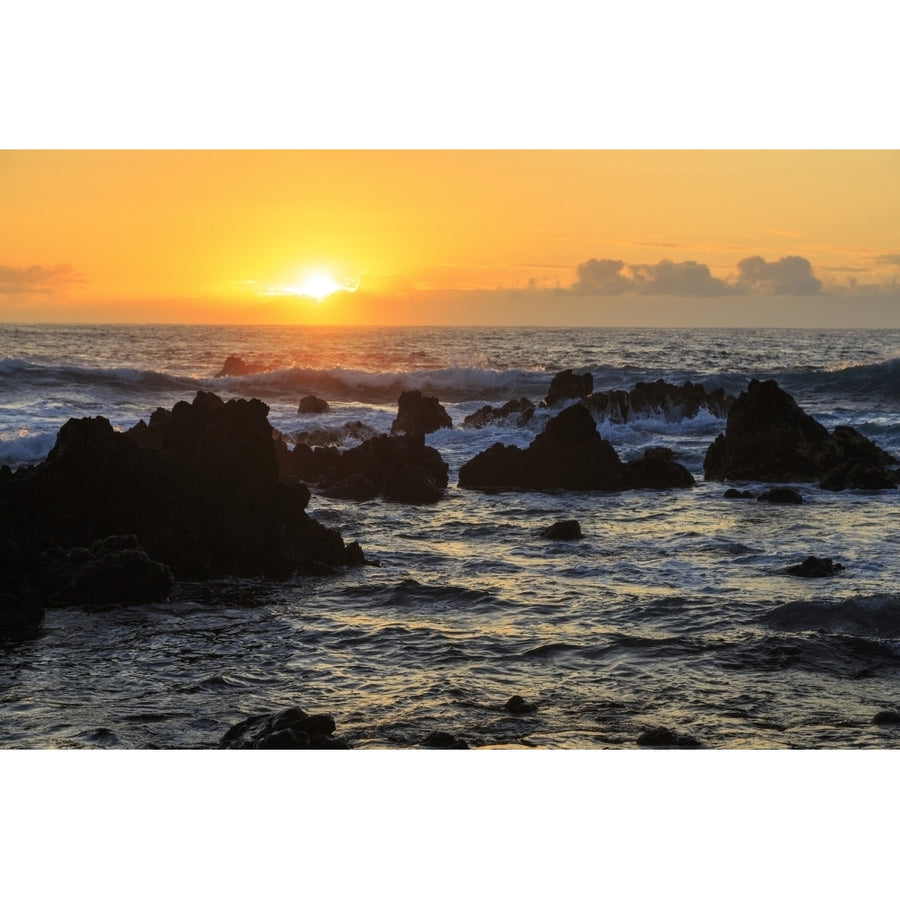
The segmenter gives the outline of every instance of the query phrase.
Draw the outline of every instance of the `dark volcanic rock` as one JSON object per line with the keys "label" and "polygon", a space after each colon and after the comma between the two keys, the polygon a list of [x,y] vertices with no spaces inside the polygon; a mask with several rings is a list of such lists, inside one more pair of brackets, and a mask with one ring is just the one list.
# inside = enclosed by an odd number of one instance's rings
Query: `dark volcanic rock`
{"label": "dark volcanic rock", "polygon": [[529,714],[535,712],[537,708],[535,704],[526,702],[521,695],[514,695],[507,700],[504,707],[510,714],[515,715]]}
{"label": "dark volcanic rock", "polygon": [[460,738],[456,738],[448,733],[441,731],[433,731],[421,742],[421,746],[433,749],[469,749],[467,742]]}
{"label": "dark volcanic rock", "polygon": [[674,461],[674,453],[670,448],[654,447],[645,450],[642,458],[624,464],[625,487],[634,488],[666,489],[677,487],[691,487],[695,483],[693,477],[687,469]]}
{"label": "dark volcanic rock", "polygon": [[40,632],[44,617],[44,610],[38,587],[30,580],[18,572],[4,571],[0,573],[0,642],[11,640],[20,640],[36,636]]}
{"label": "dark volcanic rock", "polygon": [[640,382],[629,392],[618,390],[593,393],[584,401],[587,406],[609,421],[624,423],[646,415],[662,415],[669,421],[680,421],[687,418],[694,418],[700,410],[705,410],[715,416],[722,418],[726,416],[734,400],[722,387],[708,393],[702,385],[695,385],[687,380],[681,387],[659,379],[653,383]]}
{"label": "dark volcanic rock", "polygon": [[517,400],[511,400],[500,407],[484,406],[464,419],[463,427],[482,428],[511,416],[516,415],[515,425],[522,428],[532,417],[535,410],[535,404],[527,398],[523,397]]}
{"label": "dark volcanic rock", "polygon": [[293,471],[302,479],[318,484],[320,492],[328,496],[366,501],[380,495],[387,500],[416,504],[436,502],[442,498],[448,482],[448,467],[437,450],[426,445],[423,432],[405,435],[381,435],[368,439],[358,446],[341,452],[333,448],[312,448],[299,444],[294,449]]}
{"label": "dark volcanic rock", "polygon": [[882,710],[874,715],[871,721],[873,724],[885,726],[888,725],[900,725],[900,711],[892,710]]}
{"label": "dark volcanic rock", "polygon": [[793,399],[772,380],[761,382],[754,379],[731,406],[725,430],[708,448],[704,463],[705,477],[709,480],[745,480],[795,482],[823,481],[821,486],[837,491],[846,487],[873,487],[896,486],[896,477],[886,470],[895,460],[851,427],[839,426],[832,435],[819,423],[800,408]]}
{"label": "dark volcanic rock", "polygon": [[724,492],[723,497],[727,499],[754,499],[754,494],[750,491],[731,488]]}
{"label": "dark volcanic rock", "polygon": [[574,374],[570,368],[554,375],[546,395],[541,405],[546,407],[551,406],[562,400],[571,399],[585,399],[593,390],[593,377],[589,372],[581,374]]}
{"label": "dark volcanic rock", "polygon": [[793,488],[781,486],[769,490],[761,494],[757,499],[760,502],[764,502],[776,504],[802,504],[803,500],[802,496]]}
{"label": "dark volcanic rock", "polygon": [[562,520],[554,523],[541,531],[541,536],[553,540],[575,540],[583,538],[580,523],[576,520]]}
{"label": "dark volcanic rock", "polygon": [[55,446],[44,462],[0,482],[0,500],[6,501],[18,531],[40,549],[86,547],[111,535],[134,534],[151,558],[169,566],[178,578],[263,575],[320,574],[349,563],[347,550],[339,534],[310,518],[305,511],[309,498],[308,487],[280,483],[271,425],[267,421],[268,406],[257,400],[231,400],[226,403],[213,394],[199,392],[192,403],[178,402],[171,411],[159,409],[149,419],[125,434],[114,432],[106,418],[71,419],[60,429]]}
{"label": "dark volcanic rock", "polygon": [[95,542],[91,548],[74,548],[67,551],[57,548],[47,551],[42,558],[42,591],[47,607],[58,607],[80,605],[101,607],[105,606],[162,602],[169,596],[174,582],[173,574],[168,567],[151,559],[142,548],[134,535],[117,535]]}
{"label": "dark volcanic rock", "polygon": [[215,377],[240,376],[268,371],[268,367],[264,365],[256,363],[247,363],[240,357],[235,355],[231,355],[226,358],[222,368]]}
{"label": "dark volcanic rock", "polygon": [[564,409],[547,423],[544,430],[524,449],[498,443],[477,455],[460,468],[459,483],[460,487],[484,490],[549,490],[616,491],[629,488],[685,486],[694,482],[687,470],[673,462],[668,451],[650,450],[643,460],[623,465],[611,445],[600,437],[590,412],[581,404],[575,404]]}
{"label": "dark volcanic rock", "polygon": [[324,400],[313,395],[307,395],[300,400],[298,406],[298,413],[303,414],[313,414],[325,412],[329,410],[329,404]]}
{"label": "dark volcanic rock", "polygon": [[622,465],[613,447],[600,437],[590,413],[584,406],[577,404],[565,409],[547,423],[543,432],[535,438],[526,450],[498,443],[477,455],[459,469],[459,485],[464,488],[487,489],[519,489],[620,490],[624,484]]}
{"label": "dark volcanic rock", "polygon": [[452,420],[443,407],[435,397],[425,397],[419,390],[403,391],[398,400],[398,414],[391,426],[391,434],[405,433],[410,434],[418,432],[429,433],[436,431],[441,428],[452,428]]}
{"label": "dark volcanic rock", "polygon": [[331,715],[309,715],[299,707],[292,707],[279,713],[256,715],[242,721],[229,729],[219,743],[219,749],[350,749],[347,740],[334,737],[335,723]]}
{"label": "dark volcanic rock", "polygon": [[844,566],[838,563],[834,563],[831,558],[819,558],[810,556],[802,563],[787,567],[782,571],[786,574],[799,577],[811,578],[816,577],[827,577],[835,575],[844,570]]}
{"label": "dark volcanic rock", "polygon": [[656,727],[642,732],[636,742],[639,746],[680,748],[684,749],[697,748],[701,746],[700,742],[689,736],[682,736],[664,727]]}

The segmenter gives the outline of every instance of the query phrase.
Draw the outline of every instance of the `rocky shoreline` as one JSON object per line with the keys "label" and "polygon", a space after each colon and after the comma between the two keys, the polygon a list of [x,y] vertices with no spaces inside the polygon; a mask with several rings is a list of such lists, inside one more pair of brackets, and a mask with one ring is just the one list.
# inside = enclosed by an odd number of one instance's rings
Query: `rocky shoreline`
{"label": "rocky shoreline", "polygon": [[[0,640],[26,639],[39,634],[45,609],[74,605],[98,608],[165,601],[176,582],[228,577],[327,576],[368,562],[362,547],[312,518],[306,510],[312,493],[360,501],[378,498],[391,503],[436,504],[447,498],[449,468],[439,452],[425,443],[425,434],[453,425],[437,398],[405,391],[389,434],[358,433],[362,440],[350,450],[296,435],[288,441],[270,426],[267,405],[258,400],[225,400],[202,391],[191,401],[158,410],[126,432],[116,432],[105,418],[69,419],[44,463],[15,470],[0,468]],[[484,427],[497,416],[525,428],[539,407],[549,412],[544,429],[524,448],[496,444],[459,466],[458,488],[480,492],[676,490],[693,486],[694,478],[668,447],[651,447],[641,458],[624,462],[598,429],[597,418],[610,422],[651,411],[690,418],[702,411],[723,419],[723,433],[709,445],[704,462],[705,481],[768,483],[773,488],[757,499],[793,503],[803,500],[791,485],[816,484],[821,490],[890,490],[900,482],[897,460],[852,428],[840,426],[830,433],[773,381],[752,381],[738,397],[660,382],[623,392],[594,392],[588,378],[562,372],[540,406],[521,398],[480,410],[460,427]],[[263,716],[222,746],[341,746],[323,717],[309,717],[301,711],[262,727]],[[813,556],[783,574],[806,578],[837,576],[843,566]],[[548,540],[579,540],[578,522],[557,522],[540,533]],[[680,736],[648,735],[642,746],[690,746]],[[421,746],[460,747],[459,739],[436,733]],[[323,400],[306,397],[300,402],[308,410],[322,409]],[[732,488],[729,494],[748,499],[754,495]]]}

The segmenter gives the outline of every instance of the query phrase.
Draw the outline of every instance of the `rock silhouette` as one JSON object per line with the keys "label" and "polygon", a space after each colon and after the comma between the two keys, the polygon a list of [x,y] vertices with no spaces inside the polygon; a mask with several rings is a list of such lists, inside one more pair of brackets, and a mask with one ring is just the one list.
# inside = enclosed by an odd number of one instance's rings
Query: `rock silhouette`
{"label": "rock silhouette", "polygon": [[547,423],[543,432],[536,437],[526,449],[496,443],[460,467],[459,487],[483,490],[544,490],[617,491],[626,489],[684,487],[693,485],[693,478],[683,466],[674,462],[672,453],[664,448],[650,448],[642,459],[623,464],[611,444],[600,436],[590,412],[582,404],[575,404],[564,409]]}
{"label": "rock silhouette", "polygon": [[834,490],[875,484],[874,470],[881,486],[896,487],[896,473],[887,468],[896,464],[896,460],[854,429],[841,425],[831,434],[818,422],[799,407],[795,400],[772,380],[763,382],[753,379],[731,407],[724,432],[708,448],[704,462],[705,477],[709,480],[749,480],[771,482],[820,482],[821,487]]}
{"label": "rock silhouette", "polygon": [[316,414],[325,412],[329,410],[329,404],[324,400],[313,395],[307,395],[300,399],[298,406],[298,413],[303,414]]}
{"label": "rock silhouette", "polygon": [[309,715],[297,705],[278,713],[256,715],[248,718],[231,727],[219,742],[219,749],[349,749],[350,745],[346,740],[334,737],[335,721],[330,715],[322,714]]}
{"label": "rock silhouette", "polygon": [[430,433],[445,427],[452,427],[452,420],[437,398],[423,396],[419,390],[411,390],[402,392],[398,401],[398,414],[391,426],[391,434],[398,434],[405,433],[410,434],[418,432]]}
{"label": "rock silhouette", "polygon": [[326,528],[304,512],[310,495],[305,485],[280,483],[267,405],[258,400],[222,400],[214,394],[199,392],[192,403],[181,401],[170,410],[159,409],[126,433],[116,433],[106,418],[70,419],[59,431],[55,446],[42,464],[0,477],[0,500],[6,501],[19,536],[39,549],[86,547],[112,535],[133,534],[151,558],[171,567],[176,577],[192,579],[225,576],[319,574],[335,571],[335,567],[363,562],[358,544],[345,545],[338,532]]}
{"label": "rock silhouette", "polygon": [[437,450],[425,444],[424,432],[400,435],[378,435],[353,448],[341,452],[334,448],[311,447],[299,443],[292,452],[291,470],[296,477],[318,485],[319,492],[328,496],[359,500],[369,500],[379,496],[387,500],[414,504],[433,503],[441,499],[448,482],[448,465]]}

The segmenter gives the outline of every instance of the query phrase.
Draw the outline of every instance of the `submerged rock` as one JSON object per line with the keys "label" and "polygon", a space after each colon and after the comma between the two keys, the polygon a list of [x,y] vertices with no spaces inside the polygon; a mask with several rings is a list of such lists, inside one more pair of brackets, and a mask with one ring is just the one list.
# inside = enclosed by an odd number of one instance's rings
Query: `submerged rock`
{"label": "submerged rock", "polygon": [[521,695],[514,695],[507,700],[504,707],[511,715],[520,715],[529,714],[535,712],[537,708],[536,704],[526,702]]}
{"label": "submerged rock", "polygon": [[725,491],[723,495],[724,499],[754,499],[755,495],[751,492],[747,490],[740,490],[732,488]]}
{"label": "submerged rock", "polygon": [[256,363],[247,363],[240,357],[236,355],[229,355],[226,359],[221,369],[215,377],[219,377],[242,376],[250,374],[255,374],[268,371],[268,367],[262,364]]}
{"label": "submerged rock", "polygon": [[829,577],[837,574],[846,568],[842,564],[834,563],[831,558],[819,558],[810,556],[802,563],[787,567],[783,570],[785,574],[800,577],[810,578],[819,577]]}
{"label": "submerged rock", "polygon": [[313,395],[307,395],[300,400],[298,406],[298,414],[314,414],[326,412],[330,408],[328,402]]}
{"label": "submerged rock", "polygon": [[575,404],[564,409],[547,423],[543,432],[536,437],[526,449],[497,443],[461,466],[459,473],[459,487],[483,490],[550,490],[615,491],[634,488],[661,488],[689,486],[694,479],[685,468],[674,462],[669,451],[657,448],[647,451],[643,459],[629,464],[622,463],[611,444],[600,436],[590,412],[582,404]]}
{"label": "submerged rock", "polygon": [[429,433],[445,428],[452,428],[452,420],[444,408],[435,397],[427,397],[417,390],[411,390],[402,392],[398,401],[398,414],[391,426],[391,434],[413,434],[418,432]]}
{"label": "submerged rock", "polygon": [[334,737],[335,723],[331,716],[322,714],[310,715],[299,707],[295,706],[278,713],[256,715],[248,718],[231,727],[219,742],[219,749],[349,749],[350,745],[346,740]]}
{"label": "submerged rock", "polygon": [[642,732],[635,742],[640,746],[688,749],[701,747],[701,743],[692,737],[679,735],[666,727],[656,727]]}
{"label": "submerged rock", "polygon": [[871,721],[872,724],[884,726],[896,725],[900,725],[900,711],[892,710],[882,710],[874,715]]}
{"label": "submerged rock", "polygon": [[794,489],[789,487],[781,486],[769,490],[759,495],[757,501],[778,504],[802,504],[803,500],[802,495]]}
{"label": "submerged rock", "polygon": [[456,738],[446,732],[440,731],[433,731],[421,742],[421,746],[430,749],[469,749],[467,742],[460,738]]}
{"label": "submerged rock", "polygon": [[[792,397],[780,388],[773,379],[763,382],[753,379],[730,408],[725,430],[708,448],[704,462],[705,477],[709,480],[742,480],[794,482],[820,482],[820,486],[831,490],[867,486],[896,486],[896,474],[886,468],[897,463],[894,459],[854,429],[844,426],[837,427],[832,434],[799,407]],[[881,473],[877,478],[873,473],[873,469]]]}
{"label": "submerged rock", "polygon": [[540,533],[542,537],[553,540],[560,540],[565,541],[582,539],[582,532],[580,524],[577,520],[563,520],[558,521],[543,529]]}

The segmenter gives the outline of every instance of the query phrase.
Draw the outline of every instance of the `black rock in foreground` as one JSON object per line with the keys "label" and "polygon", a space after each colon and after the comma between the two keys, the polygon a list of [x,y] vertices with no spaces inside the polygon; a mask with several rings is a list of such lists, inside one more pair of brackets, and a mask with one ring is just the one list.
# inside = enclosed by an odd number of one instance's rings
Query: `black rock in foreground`
{"label": "black rock in foreground", "polygon": [[346,740],[334,737],[335,723],[331,716],[323,714],[310,715],[296,705],[278,713],[252,716],[231,727],[219,742],[219,749],[349,749],[350,745]]}
{"label": "black rock in foreground", "polygon": [[170,595],[174,581],[173,574],[168,567],[151,559],[139,544],[135,535],[116,535],[95,543],[91,548],[76,548],[66,551],[56,547],[44,553],[41,560],[42,590],[44,601],[49,608],[79,605],[97,607],[162,602]]}
{"label": "black rock in foreground", "polygon": [[214,394],[199,392],[192,403],[178,402],[171,411],[160,409],[126,433],[115,432],[106,418],[71,419],[60,429],[55,446],[43,463],[34,467],[0,474],[0,505],[5,506],[18,538],[36,551],[87,546],[112,535],[133,534],[150,557],[170,567],[179,580],[229,576],[325,574],[340,566],[364,562],[358,544],[345,545],[339,533],[316,522],[304,511],[310,497],[306,486],[280,484],[267,406],[259,400],[231,400],[226,403]]}
{"label": "black rock in foreground", "polygon": [[477,455],[459,469],[459,487],[483,490],[544,490],[617,491],[627,489],[689,487],[695,482],[686,468],[674,462],[672,452],[664,448],[649,448],[641,459],[623,465],[611,444],[599,435],[591,413],[582,404],[574,404],[561,412],[547,423],[544,430],[524,449],[498,443]]}

